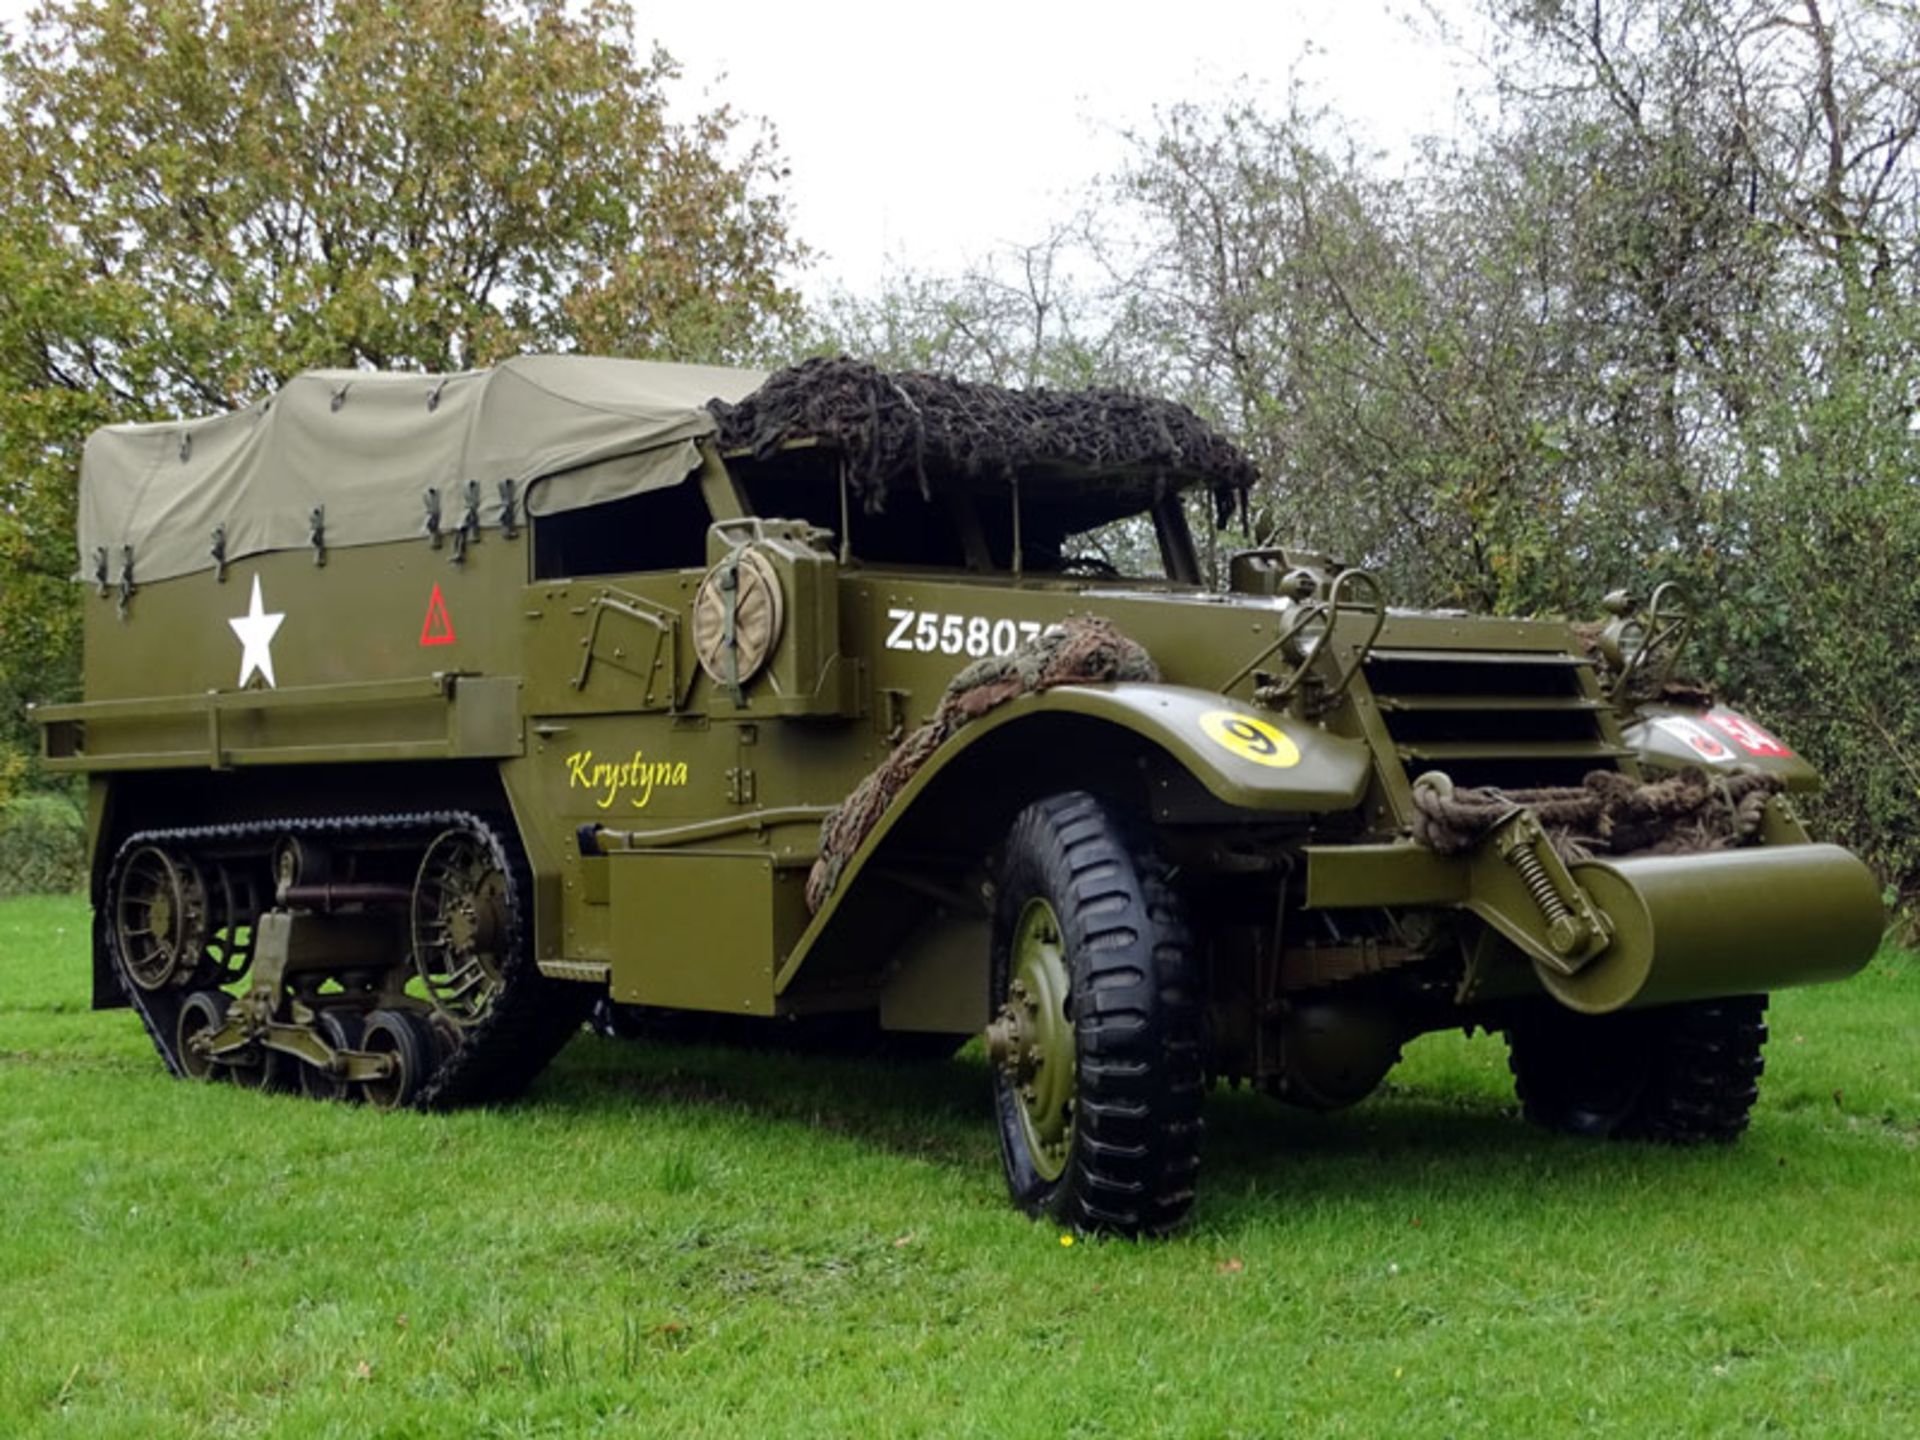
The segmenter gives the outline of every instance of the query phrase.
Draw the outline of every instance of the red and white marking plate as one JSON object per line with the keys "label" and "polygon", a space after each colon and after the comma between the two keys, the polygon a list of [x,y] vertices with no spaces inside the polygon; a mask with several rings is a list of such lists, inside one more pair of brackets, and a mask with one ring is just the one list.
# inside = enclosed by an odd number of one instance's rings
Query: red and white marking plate
{"label": "red and white marking plate", "polygon": [[1703,760],[1713,763],[1724,763],[1735,759],[1734,751],[1723,741],[1693,720],[1678,716],[1660,716],[1652,722],[1663,732],[1685,745]]}
{"label": "red and white marking plate", "polygon": [[1759,725],[1734,711],[1716,706],[1704,717],[1706,722],[1730,739],[1747,754],[1767,758],[1789,758],[1795,753]]}

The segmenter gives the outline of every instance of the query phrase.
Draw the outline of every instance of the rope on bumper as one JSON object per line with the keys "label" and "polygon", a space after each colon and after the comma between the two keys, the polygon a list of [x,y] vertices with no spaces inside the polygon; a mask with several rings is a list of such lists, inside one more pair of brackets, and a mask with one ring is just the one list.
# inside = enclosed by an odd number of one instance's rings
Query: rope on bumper
{"label": "rope on bumper", "polygon": [[1693,766],[1657,780],[1640,782],[1615,771],[1591,771],[1580,786],[1506,790],[1495,787],[1451,789],[1422,785],[1414,789],[1416,840],[1442,854],[1464,852],[1517,807],[1527,807],[1538,817],[1557,853],[1568,862],[1603,857],[1696,853],[1735,848],[1752,842],[1758,834],[1767,801],[1785,788],[1782,778],[1747,767],[1713,775]]}

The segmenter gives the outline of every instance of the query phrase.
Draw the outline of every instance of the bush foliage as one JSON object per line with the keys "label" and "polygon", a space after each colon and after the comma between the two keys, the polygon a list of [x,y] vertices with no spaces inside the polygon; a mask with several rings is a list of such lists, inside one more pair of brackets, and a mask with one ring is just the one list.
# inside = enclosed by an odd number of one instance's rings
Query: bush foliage
{"label": "bush foliage", "polygon": [[85,821],[77,807],[61,794],[32,794],[0,802],[0,898],[34,894],[74,892],[86,885]]}

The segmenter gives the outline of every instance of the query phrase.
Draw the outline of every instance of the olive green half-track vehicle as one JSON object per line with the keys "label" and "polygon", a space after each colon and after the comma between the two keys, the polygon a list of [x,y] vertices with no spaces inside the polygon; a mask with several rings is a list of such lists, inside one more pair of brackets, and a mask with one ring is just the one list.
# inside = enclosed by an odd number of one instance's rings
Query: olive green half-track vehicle
{"label": "olive green half-track vehicle", "polygon": [[1745,1127],[1760,1072],[1766,993],[1857,971],[1882,932],[1878,885],[1854,856],[1808,838],[1790,804],[1817,777],[1780,739],[1669,674],[1687,617],[1675,593],[1613,598],[1595,626],[1390,609],[1371,572],[1287,547],[1224,556],[1225,590],[1204,584],[1201,558],[1256,477],[1242,454],[1180,406],[1114,393],[1015,392],[825,360],[773,374],[574,357],[532,357],[457,376],[311,372],[250,409],[196,422],[107,427],[89,441],[79,490],[86,698],[37,709],[47,767],[88,776],[95,1006],[132,1006],[176,1075],[397,1107],[500,1102],[522,1091],[597,1005],[621,1018],[699,1014],[928,1055],[983,1037],[1007,1181],[1018,1205],[1075,1227],[1150,1234],[1179,1224],[1196,1193],[1205,1088],[1224,1080],[1321,1110],[1361,1101],[1419,1033],[1466,1026],[1504,1031],[1525,1115],[1556,1130],[1681,1142],[1730,1140]]}

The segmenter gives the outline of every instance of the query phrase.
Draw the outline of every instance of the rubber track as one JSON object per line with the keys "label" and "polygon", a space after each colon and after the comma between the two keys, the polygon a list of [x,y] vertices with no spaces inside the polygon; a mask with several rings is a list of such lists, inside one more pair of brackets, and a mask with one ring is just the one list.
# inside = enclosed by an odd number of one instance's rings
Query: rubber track
{"label": "rubber track", "polygon": [[[446,829],[463,828],[482,839],[507,878],[510,931],[502,989],[483,1021],[466,1031],[460,1048],[440,1062],[414,1102],[417,1109],[444,1109],[509,1100],[524,1090],[578,1028],[593,995],[589,988],[550,980],[537,970],[528,933],[526,897],[531,893],[530,875],[519,847],[498,822],[468,811],[431,811],[400,814],[278,820],[141,831],[128,836],[116,852],[105,893],[110,905],[123,864],[134,849],[150,843],[191,853],[204,846],[244,846],[257,840],[267,850],[283,836],[298,835],[334,840],[376,836],[386,843],[415,832],[423,847]],[[188,990],[175,989],[150,994],[132,983],[111,938],[111,924],[100,924],[97,939],[108,947],[113,974],[171,1073],[182,1074],[174,1040],[179,1010]]]}
{"label": "rubber track", "polygon": [[1065,870],[1066,911],[1061,917],[1073,958],[1074,1021],[1078,1047],[1076,1136],[1058,1218],[1082,1229],[1141,1235],[1163,1234],[1184,1222],[1193,1202],[1200,1161],[1204,1088],[1198,972],[1181,904],[1169,882],[1167,867],[1149,845],[1138,844],[1094,797],[1076,791],[1039,803],[1016,823],[1051,831],[1049,847]]}
{"label": "rubber track", "polygon": [[[1548,1013],[1508,1028],[1509,1063],[1526,1118],[1547,1128],[1599,1136],[1682,1145],[1733,1143],[1747,1128],[1764,1066],[1762,1052],[1768,1033],[1764,1018],[1767,996],[1725,998],[1601,1017]],[[1632,1100],[1604,1119],[1590,1113],[1571,1124],[1568,1097],[1608,1066],[1641,1067],[1644,1076]]]}

